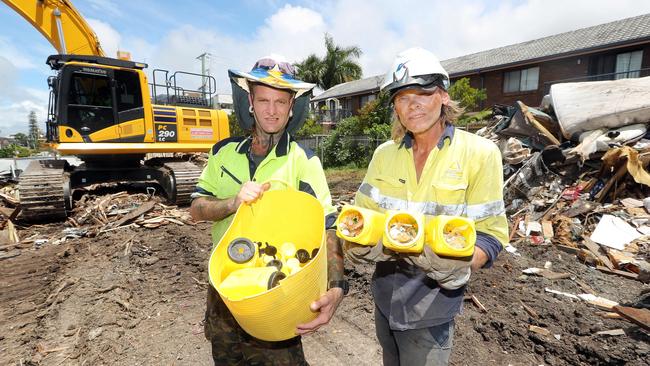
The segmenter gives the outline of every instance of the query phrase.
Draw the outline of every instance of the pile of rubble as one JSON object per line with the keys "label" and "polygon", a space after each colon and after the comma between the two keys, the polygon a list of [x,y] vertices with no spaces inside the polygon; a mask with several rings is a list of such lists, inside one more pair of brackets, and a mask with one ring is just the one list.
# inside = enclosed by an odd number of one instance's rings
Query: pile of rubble
{"label": "pile of rubble", "polygon": [[[493,116],[489,123],[476,133],[496,142],[502,151],[504,166],[504,196],[508,217],[511,223],[511,252],[519,245],[553,245],[575,256],[577,260],[600,271],[638,281],[643,294],[649,292],[641,283],[650,283],[650,175],[646,170],[650,157],[650,134],[647,127],[650,122],[650,77],[610,81],[555,84],[538,108],[531,108],[518,101],[514,106],[497,105],[493,107]],[[562,275],[543,268],[529,268],[526,273],[553,278]],[[597,300],[611,310],[617,304]],[[650,310],[647,310],[645,327],[650,328]]]}
{"label": "pile of rubble", "polygon": [[46,229],[46,225],[31,225],[30,236],[20,238],[14,222],[20,210],[18,195],[13,186],[6,186],[0,189],[0,198],[4,202],[0,207],[0,259],[10,258],[19,255],[22,249],[37,248],[47,244],[61,244],[67,240],[83,237],[96,237],[111,231],[140,227],[152,229],[169,224],[182,225],[196,225],[187,211],[163,204],[160,197],[144,193],[131,194],[124,191],[113,194],[99,195],[94,195],[91,188],[77,201],[62,230],[38,230],[39,226]]}

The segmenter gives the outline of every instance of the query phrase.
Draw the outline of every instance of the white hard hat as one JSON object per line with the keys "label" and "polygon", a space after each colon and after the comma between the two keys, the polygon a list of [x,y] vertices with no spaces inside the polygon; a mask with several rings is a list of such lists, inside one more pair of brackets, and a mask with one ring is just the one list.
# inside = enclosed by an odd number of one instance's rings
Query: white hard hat
{"label": "white hard hat", "polygon": [[449,87],[449,76],[446,70],[442,66],[437,57],[432,53],[419,47],[410,48],[398,54],[392,64],[384,79],[381,90],[387,90],[390,94],[391,100],[396,93],[401,90],[414,88],[423,89],[432,89],[439,86],[445,90]]}

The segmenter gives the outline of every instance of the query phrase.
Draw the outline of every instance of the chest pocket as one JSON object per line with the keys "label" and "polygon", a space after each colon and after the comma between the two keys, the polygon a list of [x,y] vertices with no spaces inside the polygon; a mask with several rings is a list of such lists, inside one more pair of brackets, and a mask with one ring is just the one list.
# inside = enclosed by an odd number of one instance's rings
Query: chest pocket
{"label": "chest pocket", "polygon": [[379,206],[385,209],[392,209],[394,210],[406,208],[405,199],[406,199],[407,191],[406,182],[399,178],[387,175],[380,174],[375,177],[373,185],[379,189],[381,197],[378,202]]}
{"label": "chest pocket", "polygon": [[458,216],[466,214],[467,202],[466,194],[467,194],[468,183],[466,182],[451,183],[433,182],[432,186],[434,193],[435,202],[434,215],[453,215]]}
{"label": "chest pocket", "polygon": [[223,199],[231,197],[237,195],[240,189],[244,179],[249,178],[247,177],[242,177],[240,172],[239,176],[233,171],[232,166],[228,167],[224,165],[220,165],[218,172],[217,185],[219,188],[219,193],[217,197]]}

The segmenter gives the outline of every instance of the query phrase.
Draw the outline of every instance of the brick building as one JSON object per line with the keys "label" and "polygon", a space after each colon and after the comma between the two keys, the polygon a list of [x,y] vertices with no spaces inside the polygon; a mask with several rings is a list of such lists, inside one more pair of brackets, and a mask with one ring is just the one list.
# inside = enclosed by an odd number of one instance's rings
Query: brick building
{"label": "brick building", "polygon": [[[518,100],[532,106],[539,105],[543,96],[548,93],[551,84],[560,82],[606,80],[622,78],[650,76],[650,13],[612,22],[550,36],[517,44],[497,48],[442,61],[443,66],[449,73],[452,82],[464,77],[469,78],[472,87],[486,89],[487,98],[480,107],[485,108],[497,103],[512,104]],[[364,102],[375,98],[384,76],[375,76],[338,85],[312,99],[313,104],[321,107],[327,103],[330,113],[336,106],[345,106],[352,109],[348,112],[353,115],[363,106]]]}

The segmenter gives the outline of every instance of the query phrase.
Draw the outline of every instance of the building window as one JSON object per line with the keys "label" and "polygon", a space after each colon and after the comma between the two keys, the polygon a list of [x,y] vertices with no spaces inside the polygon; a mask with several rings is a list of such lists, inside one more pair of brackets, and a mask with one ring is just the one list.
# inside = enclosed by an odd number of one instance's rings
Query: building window
{"label": "building window", "polygon": [[643,53],[642,49],[638,51],[622,53],[618,54],[616,58],[615,74],[615,79],[632,78],[638,78],[640,75],[641,64]]}
{"label": "building window", "polygon": [[376,99],[376,95],[372,94],[368,95],[365,95],[360,98],[360,106],[362,107],[366,105],[367,103]]}
{"label": "building window", "polygon": [[347,98],[343,100],[341,104],[341,109],[346,110],[351,110],[351,99],[349,98]]}
{"label": "building window", "polygon": [[537,90],[539,78],[539,67],[534,67],[526,69],[508,72],[504,73],[504,93],[508,93],[528,91]]}

